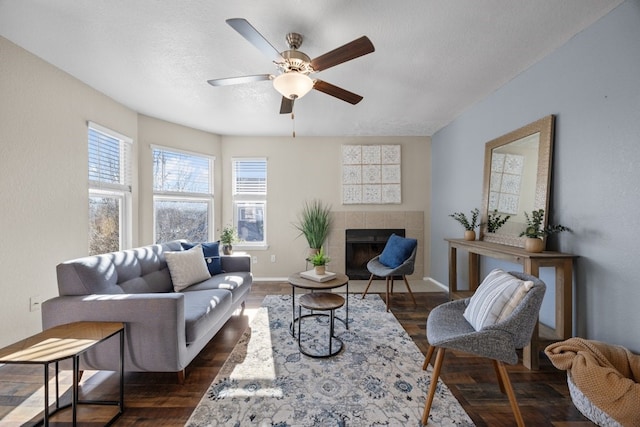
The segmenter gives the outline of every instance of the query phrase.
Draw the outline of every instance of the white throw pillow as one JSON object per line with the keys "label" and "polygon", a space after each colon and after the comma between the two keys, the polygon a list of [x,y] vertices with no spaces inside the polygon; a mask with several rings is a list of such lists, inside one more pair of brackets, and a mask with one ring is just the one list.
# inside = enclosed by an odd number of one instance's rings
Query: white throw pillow
{"label": "white throw pillow", "polygon": [[198,283],[211,277],[204,258],[202,247],[199,244],[188,250],[171,252],[165,252],[165,257],[170,273],[173,284],[174,290],[178,292],[193,284]]}
{"label": "white throw pillow", "polygon": [[533,286],[533,282],[521,280],[499,269],[495,269],[488,274],[471,298],[468,305],[463,314],[465,318],[477,331],[506,319],[518,305]]}

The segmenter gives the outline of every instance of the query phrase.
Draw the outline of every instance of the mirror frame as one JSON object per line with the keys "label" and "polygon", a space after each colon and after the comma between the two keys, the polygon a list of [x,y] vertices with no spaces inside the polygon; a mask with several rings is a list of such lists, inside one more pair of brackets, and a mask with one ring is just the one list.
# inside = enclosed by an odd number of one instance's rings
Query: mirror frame
{"label": "mirror frame", "polygon": [[494,233],[488,233],[486,227],[488,219],[489,191],[491,172],[491,158],[493,150],[536,133],[540,133],[538,152],[538,159],[534,203],[534,209],[544,209],[545,213],[542,226],[546,227],[548,223],[547,215],[549,208],[549,200],[555,116],[550,115],[490,141],[485,144],[485,153],[483,187],[482,215],[479,239],[488,242],[520,247],[524,247],[525,238],[508,234]]}

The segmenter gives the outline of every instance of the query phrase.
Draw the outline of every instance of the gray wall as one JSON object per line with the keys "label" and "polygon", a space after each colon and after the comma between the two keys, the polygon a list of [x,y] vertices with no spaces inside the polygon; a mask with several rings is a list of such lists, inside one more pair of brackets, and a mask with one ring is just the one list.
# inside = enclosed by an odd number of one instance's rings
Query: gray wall
{"label": "gray wall", "polygon": [[[638,235],[640,227],[640,0],[629,0],[468,111],[432,137],[432,168],[431,277],[442,283],[448,283],[447,245],[443,238],[461,236],[461,227],[446,215],[456,211],[468,211],[481,205],[484,143],[549,114],[556,114],[556,125],[550,221],[573,227],[574,233],[563,233],[550,241],[548,248],[579,255],[574,276],[574,335],[625,346],[640,353],[640,271]],[[545,300],[543,322],[553,307],[553,275],[548,270],[542,277],[552,287]],[[482,267],[483,276],[491,267],[515,268],[519,266],[484,260]],[[461,268],[461,279],[467,278]],[[458,262],[466,262],[464,255]]]}

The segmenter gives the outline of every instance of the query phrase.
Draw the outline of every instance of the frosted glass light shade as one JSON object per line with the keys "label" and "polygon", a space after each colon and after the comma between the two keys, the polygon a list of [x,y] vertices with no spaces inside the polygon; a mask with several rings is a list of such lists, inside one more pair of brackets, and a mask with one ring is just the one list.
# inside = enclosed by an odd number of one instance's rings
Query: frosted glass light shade
{"label": "frosted glass light shade", "polygon": [[304,74],[296,72],[289,72],[278,75],[273,81],[274,88],[285,97],[291,99],[297,99],[301,98],[309,92],[313,87],[313,80],[308,76]]}

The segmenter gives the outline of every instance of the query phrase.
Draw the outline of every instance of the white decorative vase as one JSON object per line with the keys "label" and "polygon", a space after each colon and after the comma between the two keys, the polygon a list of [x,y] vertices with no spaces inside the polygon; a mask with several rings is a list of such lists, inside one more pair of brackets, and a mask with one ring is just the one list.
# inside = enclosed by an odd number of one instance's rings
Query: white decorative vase
{"label": "white decorative vase", "polygon": [[326,267],[325,265],[319,265],[321,266],[316,266],[314,267],[316,275],[324,275],[326,272]]}

